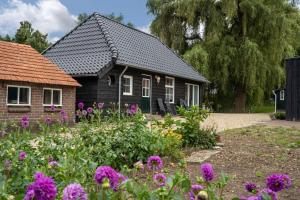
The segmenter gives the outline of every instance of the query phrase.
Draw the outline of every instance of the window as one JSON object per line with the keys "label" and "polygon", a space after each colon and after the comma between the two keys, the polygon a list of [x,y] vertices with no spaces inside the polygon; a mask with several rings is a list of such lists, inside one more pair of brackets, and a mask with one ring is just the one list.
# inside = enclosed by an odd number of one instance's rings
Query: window
{"label": "window", "polygon": [[280,100],[283,101],[284,101],[285,97],[285,92],[286,91],[282,90],[280,92]]}
{"label": "window", "polygon": [[18,86],[7,86],[7,105],[28,105],[26,106],[30,105],[31,97],[31,89],[30,87]]}
{"label": "window", "polygon": [[133,89],[133,78],[132,76],[124,75],[123,78],[124,78],[124,82],[123,87],[124,85],[123,95],[132,95]]}
{"label": "window", "polygon": [[143,78],[142,81],[142,97],[150,97],[150,79]]}
{"label": "window", "polygon": [[45,106],[49,106],[53,105],[58,106],[62,106],[62,90],[60,89],[54,89],[48,88],[44,88],[43,93],[43,105]]}
{"label": "window", "polygon": [[165,82],[165,90],[166,88],[165,96],[166,102],[173,103],[174,103],[175,86],[175,79],[171,77],[166,77]]}
{"label": "window", "polygon": [[199,105],[199,85],[190,84],[186,84],[185,95],[185,99],[188,105],[188,106],[192,106]]}

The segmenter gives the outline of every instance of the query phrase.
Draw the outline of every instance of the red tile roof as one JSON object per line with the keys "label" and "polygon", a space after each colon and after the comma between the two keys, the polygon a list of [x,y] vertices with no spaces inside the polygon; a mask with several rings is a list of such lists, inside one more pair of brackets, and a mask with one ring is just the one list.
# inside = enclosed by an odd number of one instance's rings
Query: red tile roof
{"label": "red tile roof", "polygon": [[54,64],[31,47],[32,46],[8,42],[0,41],[0,80],[17,81],[36,83],[56,85],[77,86],[81,85],[69,75],[68,75],[56,65]]}

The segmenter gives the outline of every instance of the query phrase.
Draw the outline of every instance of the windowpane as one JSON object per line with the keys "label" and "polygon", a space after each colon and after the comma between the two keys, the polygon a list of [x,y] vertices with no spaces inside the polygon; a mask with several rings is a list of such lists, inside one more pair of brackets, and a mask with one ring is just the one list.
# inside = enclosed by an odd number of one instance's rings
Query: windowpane
{"label": "windowpane", "polygon": [[185,86],[185,100],[188,104],[188,98],[189,100],[188,95],[188,90],[189,86],[187,83]]}
{"label": "windowpane", "polygon": [[199,86],[198,85],[194,85],[194,105],[199,105]]}
{"label": "windowpane", "polygon": [[53,104],[56,105],[60,105],[61,104],[60,99],[61,101],[61,91],[59,90],[53,90]]}
{"label": "windowpane", "polygon": [[44,102],[43,100],[44,104],[49,105],[51,104],[51,90],[44,90]]}
{"label": "windowpane", "polygon": [[8,101],[6,101],[10,104],[17,104],[18,102],[18,98],[17,100],[18,96],[18,88],[16,87],[8,87]]}
{"label": "windowpane", "polygon": [[132,76],[128,76],[124,75],[124,80],[123,89],[124,87],[123,92],[123,94],[128,95],[132,95],[132,85],[133,83]]}
{"label": "windowpane", "polygon": [[189,106],[193,106],[193,85],[189,85]]}
{"label": "windowpane", "polygon": [[19,104],[29,104],[29,88],[20,88],[19,100]]}

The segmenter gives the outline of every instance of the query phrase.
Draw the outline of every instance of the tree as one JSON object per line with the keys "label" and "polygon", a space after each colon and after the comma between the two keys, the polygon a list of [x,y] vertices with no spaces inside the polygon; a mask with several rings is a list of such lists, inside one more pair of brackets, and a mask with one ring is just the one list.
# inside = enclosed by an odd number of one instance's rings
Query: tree
{"label": "tree", "polygon": [[246,105],[258,104],[265,98],[269,96],[272,89],[284,83],[284,71],[283,60],[288,57],[293,56],[299,46],[300,28],[300,17],[298,8],[286,0],[221,0],[217,1],[213,0],[167,0],[163,1],[155,0],[148,0],[147,4],[149,12],[153,14],[155,18],[150,27],[153,34],[157,35],[170,47],[182,54],[186,53],[185,58],[192,64],[198,66],[198,62],[203,63],[199,57],[205,56],[204,51],[208,53],[208,61],[207,74],[209,79],[217,88],[220,104],[223,96],[233,97],[230,104],[234,105],[235,111],[240,112],[246,111]]}
{"label": "tree", "polygon": [[26,44],[30,45],[39,52],[41,52],[45,50],[50,44],[47,39],[47,34],[43,34],[37,30],[34,30],[32,27],[31,23],[27,21],[22,21],[24,22],[20,22],[20,27],[18,28],[14,37],[9,37],[11,36],[7,35],[4,38],[0,36],[0,40],[2,40],[19,43],[22,44]]}
{"label": "tree", "polygon": [[[130,27],[134,27],[133,23],[129,22],[126,24],[124,21],[124,16],[121,14],[117,16],[113,13],[106,15],[105,16],[111,19],[119,22],[123,24],[125,24]],[[89,17],[89,15],[85,13],[80,13],[82,14],[79,14],[77,18],[78,24],[82,23],[85,20]]]}

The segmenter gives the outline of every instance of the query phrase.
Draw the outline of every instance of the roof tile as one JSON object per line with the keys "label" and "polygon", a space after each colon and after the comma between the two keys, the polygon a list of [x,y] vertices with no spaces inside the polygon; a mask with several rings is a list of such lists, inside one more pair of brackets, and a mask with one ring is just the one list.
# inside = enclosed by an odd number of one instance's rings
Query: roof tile
{"label": "roof tile", "polygon": [[80,86],[80,84],[70,76],[68,75],[56,65],[40,54],[29,45],[19,44],[10,42],[0,41],[0,80],[18,81],[35,83],[39,83],[55,85]]}

